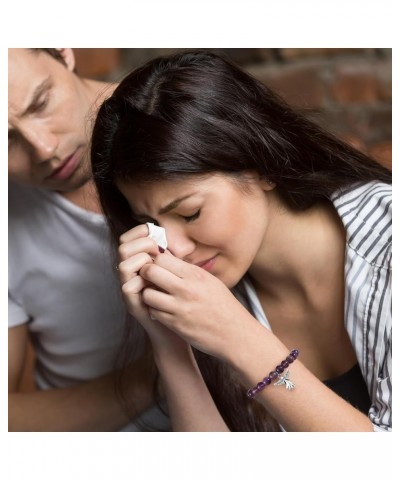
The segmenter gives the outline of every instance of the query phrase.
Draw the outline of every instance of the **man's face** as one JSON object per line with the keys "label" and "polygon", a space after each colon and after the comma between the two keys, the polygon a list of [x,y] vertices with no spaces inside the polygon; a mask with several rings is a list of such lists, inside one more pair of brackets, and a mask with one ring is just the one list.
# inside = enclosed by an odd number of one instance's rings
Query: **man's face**
{"label": "man's face", "polygon": [[72,191],[83,185],[89,178],[90,174],[87,149],[90,131],[87,124],[87,116],[90,106],[88,91],[83,81],[73,73],[74,65],[74,58],[71,50],[63,50],[66,66],[44,52],[34,52],[27,49],[9,49],[8,89],[9,93],[8,113],[9,133],[9,179],[22,184],[64,192]]}

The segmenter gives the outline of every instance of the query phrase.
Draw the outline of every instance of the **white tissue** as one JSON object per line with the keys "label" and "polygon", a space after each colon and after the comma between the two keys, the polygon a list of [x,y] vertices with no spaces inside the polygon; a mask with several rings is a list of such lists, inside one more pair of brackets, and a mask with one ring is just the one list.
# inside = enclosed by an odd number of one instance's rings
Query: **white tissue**
{"label": "white tissue", "polygon": [[157,226],[153,223],[147,222],[146,225],[148,226],[149,232],[149,237],[155,240],[159,247],[160,247],[165,250],[167,249],[168,245],[166,236],[166,232],[164,228]]}

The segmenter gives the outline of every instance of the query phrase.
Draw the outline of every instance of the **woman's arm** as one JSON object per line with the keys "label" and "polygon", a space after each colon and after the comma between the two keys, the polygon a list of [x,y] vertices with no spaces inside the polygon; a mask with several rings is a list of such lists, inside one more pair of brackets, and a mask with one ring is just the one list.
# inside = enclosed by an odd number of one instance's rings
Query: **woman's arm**
{"label": "woman's arm", "polygon": [[172,425],[174,431],[228,431],[227,427],[219,413],[206,386],[198,367],[190,345],[175,333],[156,320],[158,312],[151,310],[145,300],[149,292],[161,293],[154,285],[143,277],[142,272],[155,261],[164,254],[160,255],[156,244],[148,235],[147,226],[141,225],[132,229],[121,237],[121,245],[119,250],[121,261],[119,267],[123,296],[129,312],[140,322],[145,329],[151,341],[156,364],[160,373]]}
{"label": "woman's arm", "polygon": [[173,430],[178,431],[208,432],[229,431],[218,410],[202,377],[190,346],[174,334],[168,332],[166,337],[176,336],[171,345],[173,352],[169,347],[166,340],[159,349],[153,345],[155,360],[161,376],[163,387],[167,402]]}
{"label": "woman's arm", "polygon": [[[143,299],[153,317],[199,350],[215,356],[228,363],[239,372],[245,384],[252,387],[262,380],[278,364],[288,356],[289,350],[274,334],[257,322],[232,294],[226,286],[215,277],[198,267],[186,263],[170,255],[163,254],[158,256],[153,264],[144,266],[141,272],[142,277],[159,287],[162,291],[146,288],[143,293]],[[260,401],[284,428],[289,431],[373,431],[372,423],[366,416],[329,389],[302,364],[301,357],[290,366],[290,374],[297,386],[289,392],[282,386],[268,386],[253,401]]]}
{"label": "woman's arm", "polygon": [[[327,387],[306,368],[301,362],[301,352],[299,356],[289,367],[290,379],[296,386],[291,390],[286,389],[284,385],[275,386],[274,381],[257,394],[253,401],[259,401],[273,415],[286,431],[373,431],[373,426],[367,416],[355,408]],[[240,374],[246,384],[251,388],[259,383],[284,360],[290,352],[272,333],[260,324],[254,324],[248,332],[248,339],[251,349],[237,346],[235,355],[228,354],[227,360]]]}

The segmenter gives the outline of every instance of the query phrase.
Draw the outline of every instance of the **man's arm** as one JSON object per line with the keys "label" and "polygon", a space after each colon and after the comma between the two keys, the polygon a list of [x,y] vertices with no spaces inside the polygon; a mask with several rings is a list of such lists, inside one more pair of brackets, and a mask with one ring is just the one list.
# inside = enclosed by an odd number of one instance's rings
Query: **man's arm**
{"label": "man's arm", "polygon": [[[8,362],[9,366],[9,431],[117,431],[126,425],[130,421],[115,394],[115,372],[74,387],[24,393],[19,392],[18,388],[24,367],[28,342],[28,330],[26,324],[17,327],[9,328]],[[152,391],[154,380],[154,374],[150,374],[153,355],[149,354],[143,357],[127,368],[123,386],[126,398],[134,407],[137,415],[148,409],[154,402]]]}
{"label": "man's arm", "polygon": [[34,375],[36,356],[33,345],[29,334],[28,339],[25,358],[22,375],[18,386],[18,392],[30,393],[38,390],[35,382]]}

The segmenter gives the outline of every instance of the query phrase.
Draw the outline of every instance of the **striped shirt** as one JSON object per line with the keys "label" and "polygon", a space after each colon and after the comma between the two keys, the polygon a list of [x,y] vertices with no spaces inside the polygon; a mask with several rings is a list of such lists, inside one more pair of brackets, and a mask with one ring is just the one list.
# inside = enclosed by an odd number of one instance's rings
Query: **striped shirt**
{"label": "striped shirt", "polygon": [[[368,414],[375,431],[392,431],[392,389],[391,370],[392,358],[391,283],[392,244],[391,223],[392,215],[391,204],[392,186],[378,182],[371,182],[366,184],[358,184],[332,195],[331,199],[344,225],[346,232],[345,289],[344,321],[370,395],[371,405]],[[244,278],[235,293],[250,309],[259,322],[271,329],[255,291],[248,278]]]}

